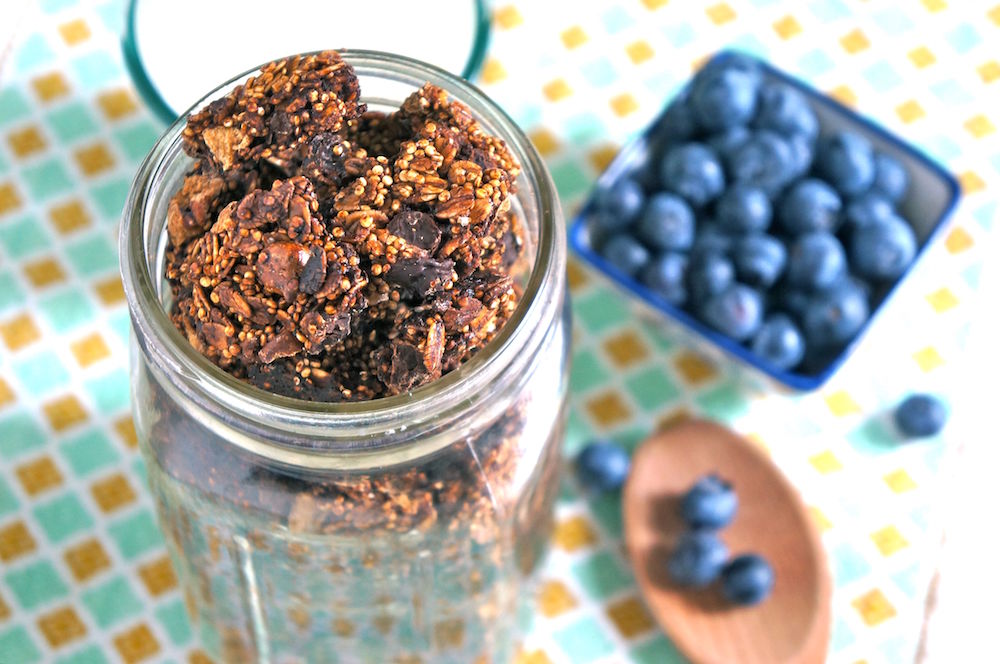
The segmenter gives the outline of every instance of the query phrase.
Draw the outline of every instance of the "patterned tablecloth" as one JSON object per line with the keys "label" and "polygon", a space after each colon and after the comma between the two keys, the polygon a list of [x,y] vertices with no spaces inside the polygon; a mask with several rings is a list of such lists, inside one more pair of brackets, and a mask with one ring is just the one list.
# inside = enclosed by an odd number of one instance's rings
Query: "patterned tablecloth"
{"label": "patterned tablecloth", "polygon": [[[1000,152],[995,127],[1000,68],[993,45],[1000,39],[1000,5],[972,1],[754,0],[625,0],[573,4],[532,2],[494,5],[494,33],[480,83],[523,125],[549,163],[569,216],[620,142],[645,124],[703,57],[728,44],[761,54],[919,143],[959,174],[965,196],[952,224],[848,366],[823,391],[799,398],[756,392],[726,370],[677,343],[658,323],[638,318],[612,287],[577,264],[569,266],[576,317],[569,456],[594,434],[610,435],[634,446],[651,428],[691,412],[727,420],[765,447],[801,490],[820,526],[836,580],[831,662],[899,663],[913,660],[940,533],[933,508],[937,481],[962,433],[959,416],[941,438],[901,446],[885,413],[909,389],[931,389],[945,394],[961,417],[961,353],[979,285],[980,263],[993,231]],[[120,1],[43,0],[28,10],[0,74],[0,663],[202,662],[151,510],[128,408],[127,352],[128,320],[117,270],[116,236],[120,210],[135,167],[162,129],[134,92],[118,51],[124,11]],[[682,661],[643,608],[623,553],[618,498],[584,499],[569,476],[559,503],[554,549],[537,596],[535,628],[522,663]]]}

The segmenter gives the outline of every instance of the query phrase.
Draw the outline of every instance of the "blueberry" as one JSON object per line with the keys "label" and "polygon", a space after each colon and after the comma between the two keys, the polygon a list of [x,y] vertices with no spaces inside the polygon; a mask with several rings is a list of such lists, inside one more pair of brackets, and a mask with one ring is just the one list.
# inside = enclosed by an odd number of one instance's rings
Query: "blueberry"
{"label": "blueberry", "polygon": [[766,82],[760,86],[756,117],[753,122],[754,128],[770,130],[784,136],[801,135],[811,140],[817,136],[819,128],[818,120],[804,95],[799,91],[781,82]]}
{"label": "blueberry", "polygon": [[600,189],[596,196],[596,202],[598,209],[606,215],[617,218],[621,226],[625,226],[634,221],[642,210],[645,202],[645,197],[642,187],[636,182],[629,178],[621,178]]}
{"label": "blueberry", "polygon": [[843,280],[836,285],[814,296],[806,306],[802,316],[802,327],[810,350],[840,347],[849,341],[861,328],[869,316],[868,298],[865,292],[850,280]]}
{"label": "blueberry", "polygon": [[735,126],[721,132],[713,134],[706,140],[706,144],[719,156],[720,160],[724,163],[729,160],[731,153],[744,143],[751,135],[749,130],[743,126]]}
{"label": "blueberry", "polygon": [[590,241],[595,246],[599,246],[611,235],[616,234],[625,229],[621,228],[619,217],[596,211],[590,215],[587,221],[589,232]]}
{"label": "blueberry", "polygon": [[700,302],[723,291],[733,283],[735,276],[735,270],[731,261],[722,254],[713,252],[694,255],[690,262],[687,277],[687,285],[692,298]]}
{"label": "blueberry", "polygon": [[784,229],[791,234],[796,235],[812,231],[835,231],[838,222],[841,208],[841,199],[835,190],[823,181],[811,178],[801,180],[793,185],[782,197],[778,210],[779,219]]}
{"label": "blueberry", "polygon": [[659,193],[650,198],[641,215],[636,230],[638,237],[650,247],[660,250],[681,250],[688,249],[694,240],[695,230],[695,218],[690,208],[682,198],[668,193]]}
{"label": "blueberry", "polygon": [[650,259],[649,251],[635,239],[628,235],[617,235],[610,238],[601,248],[601,255],[616,268],[629,276],[634,276],[647,264]]}
{"label": "blueberry", "polygon": [[786,286],[772,291],[774,307],[788,313],[797,320],[801,321],[809,304],[814,299],[814,294],[802,289]]}
{"label": "blueberry", "polygon": [[787,260],[787,252],[783,243],[773,236],[759,233],[741,237],[736,243],[732,253],[734,265],[739,279],[755,287],[768,288],[774,284],[782,274],[785,268]]}
{"label": "blueberry", "polygon": [[751,78],[755,86],[759,86],[762,78],[761,69],[758,61],[751,57],[740,53],[730,52],[708,61],[705,65],[702,70],[706,72],[719,69],[724,69],[733,71],[737,71]]}
{"label": "blueberry", "polygon": [[815,148],[813,139],[801,134],[793,134],[787,138],[792,158],[791,162],[793,177],[799,177],[807,173],[811,168],[814,157]]}
{"label": "blueberry", "polygon": [[881,194],[894,203],[898,203],[904,196],[909,185],[909,177],[903,165],[896,159],[884,153],[877,153],[874,158],[875,166],[875,173],[871,191]]}
{"label": "blueberry", "polygon": [[763,190],[744,184],[734,184],[725,190],[716,205],[716,216],[721,227],[725,230],[737,233],[741,233],[766,230],[771,221],[772,211],[770,200]]}
{"label": "blueberry", "polygon": [[661,175],[664,187],[683,197],[696,207],[701,207],[719,195],[725,187],[725,179],[723,169],[714,153],[704,145],[696,143],[688,143],[669,149],[663,159]]}
{"label": "blueberry", "polygon": [[816,163],[819,174],[841,193],[848,196],[858,195],[865,191],[872,185],[875,175],[875,165],[873,149],[869,140],[857,134],[842,130],[826,138],[819,147]]}
{"label": "blueberry", "polygon": [[768,317],[752,340],[751,347],[754,353],[766,361],[783,370],[794,368],[802,361],[805,353],[805,342],[799,329],[789,317],[778,312]]}
{"label": "blueberry", "polygon": [[894,215],[886,219],[859,228],[851,237],[850,250],[851,267],[860,275],[873,280],[887,281],[895,279],[902,275],[913,260],[916,252],[917,242],[912,229],[904,220]]}
{"label": "blueberry", "polygon": [[681,516],[688,525],[693,528],[703,528],[718,529],[730,524],[736,513],[738,502],[736,494],[729,483],[713,474],[701,477],[684,495],[681,501]]}
{"label": "blueberry", "polygon": [[728,550],[721,540],[711,531],[686,531],[678,537],[676,544],[667,561],[667,570],[671,578],[677,585],[691,587],[705,587],[717,579],[726,563],[728,556]]}
{"label": "blueberry", "polygon": [[586,486],[601,491],[613,491],[621,488],[627,477],[630,467],[630,459],[628,454],[622,446],[612,441],[600,440],[591,442],[578,454],[576,461],[576,469],[581,482]]}
{"label": "blueberry", "polygon": [[705,68],[694,78],[690,99],[691,106],[701,126],[708,131],[715,131],[744,124],[752,118],[756,105],[758,77],[737,67],[723,65]]}
{"label": "blueberry", "polygon": [[754,335],[760,326],[763,314],[763,302],[759,292],[745,285],[736,283],[711,298],[704,304],[701,313],[705,322],[720,332],[740,342]]}
{"label": "blueberry", "polygon": [[736,557],[728,563],[722,571],[722,585],[723,593],[728,600],[739,605],[755,605],[768,597],[773,589],[775,577],[772,567],[764,558],[757,554],[744,554]]}
{"label": "blueberry", "polygon": [[823,289],[832,285],[845,274],[847,261],[842,244],[835,236],[823,231],[814,231],[800,236],[790,245],[786,279],[790,286],[807,289]]}
{"label": "blueberry", "polygon": [[683,305],[687,298],[687,292],[685,286],[685,276],[688,260],[686,255],[674,252],[667,252],[654,259],[643,268],[641,275],[642,282],[654,292],[672,304],[679,306]]}
{"label": "blueberry", "polygon": [[728,171],[733,181],[761,188],[771,197],[776,196],[794,175],[793,155],[789,144],[776,133],[769,131],[759,131],[754,133],[741,145],[732,152],[727,161]]}
{"label": "blueberry", "polygon": [[684,141],[689,139],[697,133],[697,124],[691,108],[688,94],[683,94],[675,98],[667,108],[660,120],[656,130],[658,134],[669,141]]}
{"label": "blueberry", "polygon": [[892,203],[880,193],[874,191],[870,191],[854,199],[849,203],[844,211],[844,218],[851,227],[855,229],[880,221],[884,221],[894,214]]}
{"label": "blueberry", "polygon": [[700,225],[691,249],[691,253],[693,257],[710,253],[722,255],[729,255],[735,241],[733,236],[721,229],[718,223],[708,222]]}
{"label": "blueberry", "polygon": [[941,400],[934,396],[926,394],[914,394],[905,399],[897,408],[894,414],[895,423],[901,432],[908,437],[916,438],[933,436],[940,432],[947,420],[947,408]]}

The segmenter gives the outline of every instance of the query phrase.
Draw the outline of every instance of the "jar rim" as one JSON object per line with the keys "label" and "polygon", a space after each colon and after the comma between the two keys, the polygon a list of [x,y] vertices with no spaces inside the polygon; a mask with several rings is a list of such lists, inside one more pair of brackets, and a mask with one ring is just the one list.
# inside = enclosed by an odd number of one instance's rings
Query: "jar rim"
{"label": "jar rim", "polygon": [[[178,378],[201,396],[224,406],[224,410],[260,422],[303,425],[307,428],[362,424],[380,427],[406,421],[408,417],[426,418],[429,412],[439,412],[467,400],[470,385],[488,386],[539,332],[545,333],[559,306],[548,306],[550,298],[540,296],[544,285],[560,278],[565,268],[565,230],[560,222],[559,203],[552,180],[537,150],[516,123],[493,101],[472,84],[437,67],[410,58],[378,51],[345,49],[338,52],[361,75],[387,74],[410,77],[398,80],[418,84],[427,81],[441,87],[453,98],[467,105],[478,120],[487,120],[521,161],[522,176],[531,180],[538,220],[536,255],[520,303],[496,337],[459,367],[440,378],[407,393],[360,402],[315,402],[274,394],[235,378],[199,353],[175,327],[161,303],[153,275],[161,276],[159,252],[147,251],[150,199],[155,179],[176,156],[168,152],[177,145],[188,115],[260,70],[257,66],[216,87],[185,112],[163,133],[139,167],[127,197],[120,234],[120,256],[122,277],[135,335],[139,335],[143,348],[176,384]],[[154,235],[162,236],[164,223]]]}

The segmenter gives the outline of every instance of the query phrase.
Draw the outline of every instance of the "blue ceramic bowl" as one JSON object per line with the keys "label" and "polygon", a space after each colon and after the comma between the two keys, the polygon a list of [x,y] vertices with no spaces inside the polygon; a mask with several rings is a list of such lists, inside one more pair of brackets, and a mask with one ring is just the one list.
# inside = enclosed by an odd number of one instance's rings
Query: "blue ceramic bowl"
{"label": "blue ceramic bowl", "polygon": [[[595,210],[594,194],[643,162],[652,142],[654,130],[662,118],[662,113],[643,132],[624,147],[597,181],[586,203],[574,221],[569,236],[570,244],[580,256],[627,292],[675,322],[689,342],[706,350],[718,350],[784,387],[805,391],[819,388],[843,365],[878,318],[902,281],[919,262],[927,247],[939,234],[958,201],[959,185],[953,175],[914,146],[824,94],[763,61],[757,60],[765,80],[779,81],[798,89],[804,94],[819,119],[821,136],[841,130],[849,130],[869,138],[876,149],[899,159],[909,174],[910,186],[905,198],[897,208],[914,229],[918,242],[915,260],[895,283],[880,289],[869,319],[850,343],[820,369],[807,372],[781,370],[764,361],[744,346],[707,326],[687,311],[670,304],[645,287],[635,279],[619,271],[598,254],[591,240],[587,220]],[[738,55],[724,50],[712,58],[714,62]]]}

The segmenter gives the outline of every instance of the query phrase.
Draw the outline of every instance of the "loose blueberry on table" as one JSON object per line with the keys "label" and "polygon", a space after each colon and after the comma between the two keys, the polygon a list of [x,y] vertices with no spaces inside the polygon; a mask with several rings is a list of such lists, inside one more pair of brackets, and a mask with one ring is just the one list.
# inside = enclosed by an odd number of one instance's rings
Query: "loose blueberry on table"
{"label": "loose blueberry on table", "polygon": [[945,404],[935,396],[926,394],[916,394],[908,397],[899,405],[894,414],[894,419],[898,428],[905,436],[913,438],[934,436],[942,430],[946,422],[948,413]]}
{"label": "loose blueberry on table", "polygon": [[667,306],[681,308],[713,330],[741,343],[772,369],[810,374],[820,372],[854,339],[886,292],[906,272],[918,249],[916,234],[899,209],[909,189],[909,174],[896,157],[878,150],[866,136],[847,130],[820,132],[820,123],[804,93],[791,85],[765,77],[754,59],[732,54],[710,61],[668,107],[648,135],[642,166],[602,186],[596,192],[589,223],[591,241],[615,274],[638,283]]}
{"label": "loose blueberry on table", "polygon": [[600,440],[589,443],[578,455],[576,461],[576,468],[578,476],[585,487],[594,489],[598,491],[614,491],[620,489],[624,484],[630,470],[630,458],[626,450],[620,445],[612,441]]}

